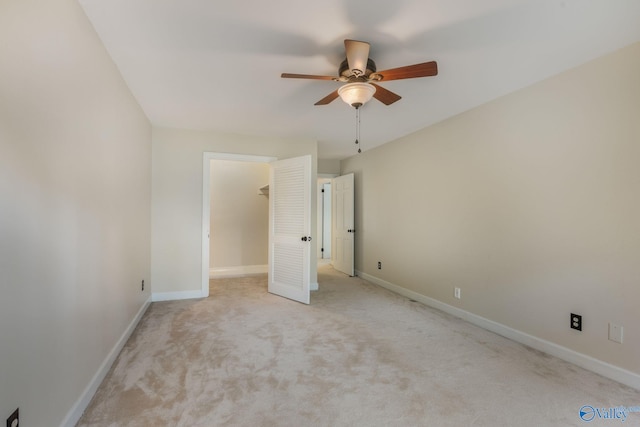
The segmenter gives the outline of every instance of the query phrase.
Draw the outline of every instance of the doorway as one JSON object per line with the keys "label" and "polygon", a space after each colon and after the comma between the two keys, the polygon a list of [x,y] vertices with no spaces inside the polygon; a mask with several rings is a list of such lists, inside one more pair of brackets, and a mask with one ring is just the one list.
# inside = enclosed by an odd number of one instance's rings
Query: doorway
{"label": "doorway", "polygon": [[[206,152],[203,156],[203,195],[202,228],[203,232],[202,239],[202,295],[206,298],[209,294],[209,281],[211,273],[211,231],[211,173],[212,161],[217,160],[221,160],[237,162],[250,162],[268,164],[278,159],[274,157],[218,153],[210,153]],[[254,197],[265,197],[258,194],[259,189],[257,186],[253,191]]]}
{"label": "doorway", "polygon": [[317,192],[318,196],[317,205],[318,210],[317,215],[318,220],[317,223],[317,255],[318,264],[325,264],[331,262],[332,252],[331,231],[332,223],[332,202],[331,191],[332,187],[331,183],[333,178],[337,176],[332,174],[324,174],[318,176],[318,181]]}
{"label": "doorway", "polygon": [[268,237],[269,207],[268,192],[263,189],[269,181],[269,167],[267,163],[211,159],[210,182],[210,278],[240,277],[267,272],[268,254]]}

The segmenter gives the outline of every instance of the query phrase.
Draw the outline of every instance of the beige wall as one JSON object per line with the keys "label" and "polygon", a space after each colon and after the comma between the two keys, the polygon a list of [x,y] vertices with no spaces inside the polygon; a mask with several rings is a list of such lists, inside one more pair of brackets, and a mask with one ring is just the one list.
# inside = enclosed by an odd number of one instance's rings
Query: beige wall
{"label": "beige wall", "polygon": [[[640,374],[640,219],[640,43],[622,50],[365,153],[342,161],[342,173],[356,172],[356,268],[368,274],[502,324]],[[607,340],[608,321],[624,326],[624,345]],[[569,312],[583,314],[584,329],[582,333],[569,329]],[[453,299],[453,287],[462,288],[462,300]],[[377,270],[376,261],[382,261],[383,270]]]}
{"label": "beige wall", "polygon": [[338,175],[340,172],[340,160],[332,159],[318,159],[318,174],[331,174]]}
{"label": "beige wall", "polygon": [[149,287],[142,293],[141,279],[150,280],[150,225],[151,127],[76,1],[70,0],[34,1],[0,1],[0,369],[0,419],[2,423],[19,406],[22,426],[59,427],[149,296]]}
{"label": "beige wall", "polygon": [[267,163],[221,160],[212,160],[210,178],[210,229],[211,233],[210,268],[268,265],[268,235],[269,203],[268,196],[257,190],[269,183],[269,167]]}
{"label": "beige wall", "polygon": [[[312,180],[316,180],[317,142],[309,140],[283,140],[227,134],[211,131],[193,131],[153,127],[152,170],[152,271],[153,293],[179,293],[200,291],[202,287],[202,273],[203,269],[202,250],[203,158],[204,152],[225,153],[276,157],[281,159],[305,155],[312,155]],[[312,230],[316,229],[316,196],[314,187],[312,197]],[[315,263],[312,263],[311,282],[316,281],[317,272]],[[312,246],[312,259],[316,258],[315,247]]]}

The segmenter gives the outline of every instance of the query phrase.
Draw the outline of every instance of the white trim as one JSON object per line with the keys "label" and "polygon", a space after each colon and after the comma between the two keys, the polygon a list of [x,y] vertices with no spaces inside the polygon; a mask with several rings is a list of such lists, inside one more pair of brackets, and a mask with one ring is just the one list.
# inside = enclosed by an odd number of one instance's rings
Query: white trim
{"label": "white trim", "polygon": [[87,386],[61,423],[60,427],[72,427],[77,424],[91,400],[124,346],[135,329],[151,303],[151,296],[140,308],[115,345],[108,354]]}
{"label": "white trim", "polygon": [[210,270],[209,266],[210,250],[210,168],[211,160],[225,160],[267,163],[277,160],[277,157],[248,155],[227,153],[203,152],[203,178],[202,209],[202,257],[201,290],[199,296],[192,296],[184,298],[169,298],[172,299],[181,299],[209,297],[209,286]]}
{"label": "white trim", "polygon": [[210,268],[209,276],[211,279],[216,278],[224,278],[243,277],[255,275],[264,274],[268,272],[268,265],[251,265],[247,266],[220,267]]}
{"label": "white trim", "polygon": [[312,282],[314,283],[310,283],[310,291],[317,291],[319,289],[319,285],[318,282]]}
{"label": "white trim", "polygon": [[322,179],[326,179],[330,180],[334,178],[339,176],[339,174],[329,173],[319,173],[317,174],[317,178],[318,180]]}
{"label": "white trim", "polygon": [[640,375],[592,357],[540,338],[531,335],[442,302],[362,272],[356,271],[357,276],[363,279],[399,294],[467,321],[482,328],[561,359],[598,374],[626,385],[640,390]]}
{"label": "white trim", "polygon": [[191,291],[167,292],[152,293],[152,301],[154,302],[169,301],[190,299],[203,298],[208,297],[208,289],[205,296],[202,291],[198,290],[193,290]]}

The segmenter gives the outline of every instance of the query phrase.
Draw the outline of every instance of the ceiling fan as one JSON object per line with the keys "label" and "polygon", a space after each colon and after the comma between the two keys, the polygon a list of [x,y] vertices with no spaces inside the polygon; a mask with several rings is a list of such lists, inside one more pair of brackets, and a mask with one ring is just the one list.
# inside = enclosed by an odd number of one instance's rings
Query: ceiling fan
{"label": "ceiling fan", "polygon": [[375,83],[386,81],[433,76],[437,75],[437,63],[433,61],[381,71],[377,71],[375,62],[369,58],[370,43],[348,39],[344,41],[346,54],[346,58],[340,65],[337,77],[316,75],[282,73],[281,78],[292,78],[322,80],[330,80],[347,83],[314,104],[315,105],[327,105],[340,96],[345,102],[357,109],[373,97],[388,106],[401,99],[401,96],[382,87]]}

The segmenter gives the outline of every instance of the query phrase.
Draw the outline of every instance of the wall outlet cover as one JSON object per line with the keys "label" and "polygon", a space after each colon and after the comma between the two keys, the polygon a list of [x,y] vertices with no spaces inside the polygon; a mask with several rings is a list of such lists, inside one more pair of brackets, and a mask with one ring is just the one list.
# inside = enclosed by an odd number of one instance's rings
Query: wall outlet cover
{"label": "wall outlet cover", "polygon": [[7,427],[19,427],[19,408],[17,408],[14,412],[7,420]]}
{"label": "wall outlet cover", "polygon": [[570,324],[571,328],[580,331],[582,331],[582,316],[577,314],[571,313],[571,322]]}

